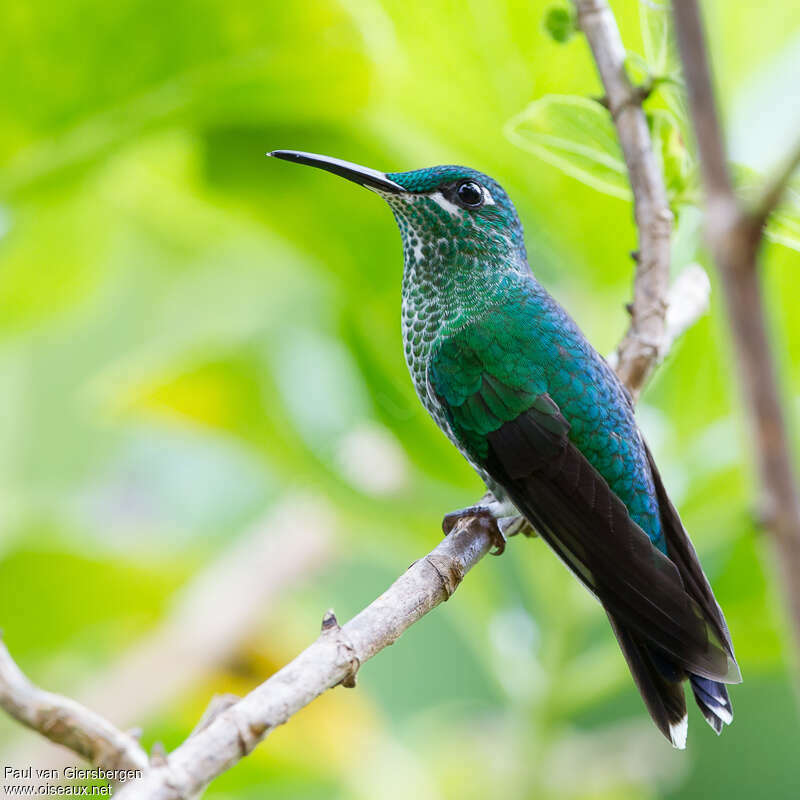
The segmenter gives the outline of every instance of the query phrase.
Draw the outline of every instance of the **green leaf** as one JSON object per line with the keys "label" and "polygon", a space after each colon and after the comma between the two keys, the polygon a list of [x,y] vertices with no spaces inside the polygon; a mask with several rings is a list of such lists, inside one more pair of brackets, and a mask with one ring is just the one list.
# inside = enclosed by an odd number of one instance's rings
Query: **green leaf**
{"label": "green leaf", "polygon": [[566,42],[573,36],[576,31],[575,17],[571,9],[563,6],[552,6],[545,10],[545,15],[543,21],[543,27],[553,40],[562,44]]}
{"label": "green leaf", "polygon": [[691,187],[693,175],[693,159],[685,144],[678,122],[670,111],[654,110],[648,113],[654,153],[663,176],[670,204],[674,206],[685,200]]}
{"label": "green leaf", "polygon": [[657,75],[669,75],[679,70],[679,63],[674,33],[671,23],[669,4],[668,0],[640,0],[640,24],[645,56],[652,72]]}
{"label": "green leaf", "polygon": [[630,80],[634,85],[639,86],[648,85],[652,83],[653,79],[649,63],[640,55],[629,50],[626,55],[625,64],[625,69]]}
{"label": "green leaf", "polygon": [[667,105],[679,119],[686,119],[686,112],[683,96],[683,84],[680,63],[670,10],[669,0],[640,0],[640,24],[646,62],[653,85],[658,88]]}
{"label": "green leaf", "polygon": [[606,109],[598,102],[577,96],[547,95],[535,101],[508,122],[505,128],[506,135],[512,143],[536,155],[571,176],[601,192],[627,200],[632,198],[626,169],[614,126]]}
{"label": "green leaf", "polygon": [[[122,0],[113,10],[92,0],[67,4],[55,15],[44,0],[32,0],[24,14],[5,15],[0,34],[0,79],[3,101],[0,107],[0,194],[11,197],[63,176],[73,177],[149,131],[216,124],[278,125],[287,120],[323,126],[339,118],[347,109],[356,114],[368,97],[370,70],[362,43],[347,13],[334,4],[300,1],[292,4],[292,13],[280,14],[267,4],[210,4],[203,13],[192,0],[177,0],[163,8],[150,1]],[[312,58],[295,45],[296,31],[319,42]]]}

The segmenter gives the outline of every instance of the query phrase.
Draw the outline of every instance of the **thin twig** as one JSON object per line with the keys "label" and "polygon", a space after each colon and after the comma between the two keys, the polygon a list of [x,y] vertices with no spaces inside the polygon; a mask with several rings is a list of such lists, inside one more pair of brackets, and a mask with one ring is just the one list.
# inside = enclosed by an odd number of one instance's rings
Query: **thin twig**
{"label": "thin twig", "polygon": [[625,70],[626,54],[613,13],[605,0],[574,0],[579,26],[587,38],[605,90],[605,98],[617,131],[628,172],[634,199],[634,212],[639,238],[630,325],[617,350],[617,372],[635,398],[656,364],[665,334],[665,301],[668,289],[672,219],[663,178],[653,151],[647,120],[641,106],[642,92],[632,84]]}
{"label": "thin twig", "polygon": [[[694,262],[683,268],[670,288],[667,296],[664,337],[658,345],[654,361],[654,366],[661,362],[669,353],[678,339],[708,311],[710,300],[711,285],[708,275],[702,267]],[[618,349],[606,357],[612,369],[618,370]]]}
{"label": "thin twig", "polygon": [[721,126],[716,104],[712,78],[699,9],[694,1],[679,0],[673,3],[676,37],[687,82],[687,89],[699,155],[703,183],[709,200],[717,195],[727,198],[733,197],[732,185],[726,159]]}
{"label": "thin twig", "polygon": [[4,643],[0,640],[0,707],[22,724],[42,734],[53,742],[62,745],[79,754],[93,764],[106,770],[138,770],[144,772],[149,768],[147,755],[133,736],[120,730],[104,718],[71,699],[36,687],[25,676],[11,657]]}

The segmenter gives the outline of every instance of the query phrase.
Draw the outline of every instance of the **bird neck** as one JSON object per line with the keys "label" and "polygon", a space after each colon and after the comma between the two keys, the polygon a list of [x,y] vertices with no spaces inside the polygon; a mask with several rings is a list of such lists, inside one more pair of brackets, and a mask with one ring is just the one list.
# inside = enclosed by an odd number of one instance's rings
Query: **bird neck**
{"label": "bird neck", "polygon": [[519,222],[512,226],[483,224],[441,198],[437,200],[428,196],[398,198],[389,201],[402,235],[404,253],[403,303],[404,325],[425,327],[428,337],[435,331],[438,336],[460,327],[470,319],[504,300],[510,285],[522,275],[530,275]]}

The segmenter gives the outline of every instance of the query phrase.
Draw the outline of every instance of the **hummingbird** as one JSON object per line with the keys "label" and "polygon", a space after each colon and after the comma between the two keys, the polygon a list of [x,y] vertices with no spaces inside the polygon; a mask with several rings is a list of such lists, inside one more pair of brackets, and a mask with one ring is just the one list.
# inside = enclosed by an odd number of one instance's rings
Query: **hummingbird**
{"label": "hummingbird", "polygon": [[522,226],[512,201],[495,179],[468,167],[446,165],[388,174],[335,158],[292,150],[276,150],[267,155],[326,170],[376,192],[389,204],[401,233],[403,246],[402,329],[406,362],[421,404],[482,479],[488,491],[476,505],[446,515],[443,524],[446,534],[465,513],[490,519],[500,552],[508,534],[533,530],[602,604],[645,706],[657,727],[676,748],[685,748],[688,726],[684,684],[688,682],[700,711],[717,734],[734,718],[726,684],[741,682],[727,623],[635,419],[632,398],[603,357],[593,348],[571,317],[535,278],[528,262]]}

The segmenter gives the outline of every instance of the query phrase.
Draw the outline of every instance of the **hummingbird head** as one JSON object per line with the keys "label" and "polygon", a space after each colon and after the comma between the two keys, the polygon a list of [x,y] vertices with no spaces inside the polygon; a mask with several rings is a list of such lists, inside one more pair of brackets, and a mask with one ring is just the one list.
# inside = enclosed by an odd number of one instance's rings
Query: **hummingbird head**
{"label": "hummingbird head", "polygon": [[479,282],[485,287],[488,280],[508,272],[529,272],[521,223],[508,195],[494,179],[471,168],[459,166],[436,166],[407,172],[384,173],[334,158],[296,151],[277,150],[268,155],[324,169],[368,188],[382,196],[391,207],[402,235],[407,274],[418,280],[424,280],[444,289],[449,286],[469,291]]}

